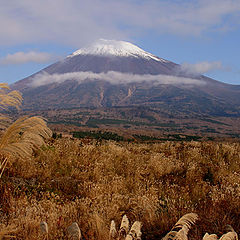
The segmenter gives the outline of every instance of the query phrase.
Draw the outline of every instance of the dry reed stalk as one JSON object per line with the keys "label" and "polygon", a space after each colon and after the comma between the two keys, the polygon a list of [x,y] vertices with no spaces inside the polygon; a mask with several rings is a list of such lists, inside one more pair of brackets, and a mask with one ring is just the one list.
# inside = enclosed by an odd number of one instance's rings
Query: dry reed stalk
{"label": "dry reed stalk", "polygon": [[162,240],[176,240],[174,239],[181,240],[187,240],[187,235],[191,227],[198,219],[198,215],[194,213],[189,213],[187,214],[186,214],[177,221],[177,222],[172,229]]}
{"label": "dry reed stalk", "polygon": [[73,240],[80,240],[81,238],[81,232],[79,227],[77,223],[75,222],[73,223],[69,226],[67,230],[68,234],[68,237]]}
{"label": "dry reed stalk", "polygon": [[227,225],[225,228],[227,232],[228,231],[227,233],[222,235],[220,239],[221,240],[238,240],[238,236],[234,229],[233,229],[231,225]]}
{"label": "dry reed stalk", "polygon": [[0,179],[2,176],[3,172],[6,167],[8,159],[7,158],[6,156],[5,159],[4,157],[1,163],[0,161]]}
{"label": "dry reed stalk", "polygon": [[[52,134],[51,130],[47,127],[45,121],[40,117],[24,117],[19,119],[9,126],[0,140],[0,153],[4,155],[4,156],[0,162],[0,179],[11,155],[23,157],[27,157],[31,155],[32,150],[43,145],[44,143],[44,139],[50,137]],[[21,93],[17,91],[10,91],[8,84],[4,83],[0,83],[0,109],[6,109],[10,106],[19,109],[23,99]],[[0,116],[0,120],[6,120],[5,117]]]}
{"label": "dry reed stalk", "polygon": [[210,234],[206,233],[203,238],[203,240],[217,240],[218,238],[216,234]]}
{"label": "dry reed stalk", "polygon": [[9,126],[0,140],[0,152],[4,156],[4,160],[0,164],[0,179],[3,173],[3,172],[6,167],[7,163],[11,156],[16,156],[24,158],[31,156],[33,150],[44,145],[44,139],[51,137],[52,133],[50,129],[47,126],[45,120],[40,117],[24,117],[19,119]]}
{"label": "dry reed stalk", "polygon": [[132,226],[129,232],[129,220],[125,214],[122,219],[119,231],[117,235],[116,225],[113,219],[111,222],[109,235],[109,239],[111,240],[115,239],[122,240],[141,240],[142,231],[141,233],[141,231],[142,223],[138,221],[135,221]]}
{"label": "dry reed stalk", "polygon": [[116,225],[113,219],[111,222],[109,235],[109,239],[111,240],[112,239],[116,239],[117,238],[117,234]]}
{"label": "dry reed stalk", "polygon": [[142,236],[141,227],[142,226],[141,222],[137,221],[135,221],[132,226],[129,233],[128,234],[126,238],[126,240],[141,240],[141,234]]}
{"label": "dry reed stalk", "polygon": [[44,221],[43,220],[40,224],[40,230],[41,234],[45,235],[44,236],[44,239],[47,239],[48,240],[48,224]]}
{"label": "dry reed stalk", "polygon": [[235,231],[231,225],[226,225],[225,227],[225,231],[228,232],[235,232]]}
{"label": "dry reed stalk", "polygon": [[[20,106],[21,106],[23,98],[20,92],[15,90],[14,91],[10,91],[10,89],[7,83],[0,83],[0,108],[2,109],[6,109],[10,106],[11,107],[16,107],[18,110]],[[11,92],[6,92],[9,91]]]}
{"label": "dry reed stalk", "polygon": [[126,215],[124,215],[121,222],[119,233],[119,239],[124,239],[126,236],[129,230],[129,221]]}
{"label": "dry reed stalk", "polygon": [[220,239],[221,240],[238,240],[238,236],[236,232],[229,232],[223,235],[222,236]]}

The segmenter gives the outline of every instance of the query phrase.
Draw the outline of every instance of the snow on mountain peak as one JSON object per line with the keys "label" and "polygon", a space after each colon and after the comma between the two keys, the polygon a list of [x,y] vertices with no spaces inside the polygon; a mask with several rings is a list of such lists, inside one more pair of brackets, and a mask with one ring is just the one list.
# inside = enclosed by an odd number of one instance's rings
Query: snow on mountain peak
{"label": "snow on mountain peak", "polygon": [[121,41],[111,40],[100,39],[93,44],[85,48],[82,48],[76,51],[71,55],[68,57],[72,57],[78,55],[96,55],[109,56],[114,55],[112,56],[130,57],[143,58],[148,59],[152,59],[156,61],[164,62],[168,61],[157,57],[152,54],[145,51],[133,44],[125,41]]}

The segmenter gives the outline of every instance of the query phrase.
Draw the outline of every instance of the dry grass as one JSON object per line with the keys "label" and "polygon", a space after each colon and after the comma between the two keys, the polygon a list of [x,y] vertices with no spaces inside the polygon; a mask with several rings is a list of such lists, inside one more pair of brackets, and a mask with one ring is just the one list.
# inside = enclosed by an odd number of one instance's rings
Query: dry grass
{"label": "dry grass", "polygon": [[34,150],[44,145],[44,140],[49,138],[52,134],[51,130],[47,127],[46,123],[42,118],[38,117],[24,117],[19,119],[9,126],[1,137],[0,140],[0,179],[6,167],[10,160],[14,157],[19,157],[27,159],[31,156]]}
{"label": "dry grass", "polygon": [[[32,155],[32,151],[40,147],[44,144],[44,140],[52,135],[51,130],[47,126],[45,121],[40,117],[23,117],[17,120],[6,128],[7,126],[10,120],[6,115],[0,113],[1,128],[2,127],[7,129],[1,134],[0,143],[0,179],[4,171],[12,156],[16,157],[27,158]],[[10,89],[6,83],[0,83],[0,110],[5,110],[11,107],[19,108],[22,102],[22,96],[20,92],[16,91],[10,91]]]}
{"label": "dry grass", "polygon": [[14,107],[18,109],[19,109],[22,103],[22,96],[20,92],[15,90],[14,91],[10,91],[10,89],[7,83],[0,83],[0,109],[8,109],[9,105],[10,107]]}
{"label": "dry grass", "polygon": [[75,222],[79,225],[83,238],[104,240],[109,238],[110,223],[114,219],[118,230],[121,222],[121,218],[125,213],[129,218],[131,226],[136,219],[142,222],[142,239],[159,239],[163,237],[169,232],[180,217],[189,212],[194,212],[198,214],[200,220],[192,228],[189,234],[189,239],[202,239],[205,233],[215,233],[220,237],[224,232],[225,224],[231,224],[237,232],[240,228],[240,143],[222,143],[202,142],[179,143],[170,142],[151,144],[147,144],[104,142],[100,143],[95,141],[85,143],[79,140],[58,139],[50,141],[41,151],[36,150],[31,160],[17,159],[7,168],[0,182],[0,227],[10,225],[18,230],[15,234],[18,239],[41,239],[39,228],[40,222],[47,221],[49,228],[49,239],[66,239],[68,226]]}

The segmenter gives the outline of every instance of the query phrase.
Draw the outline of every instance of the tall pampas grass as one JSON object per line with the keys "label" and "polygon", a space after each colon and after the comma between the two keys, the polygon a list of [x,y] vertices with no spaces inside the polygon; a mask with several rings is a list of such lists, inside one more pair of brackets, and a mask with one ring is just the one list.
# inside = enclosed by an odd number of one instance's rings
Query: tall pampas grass
{"label": "tall pampas grass", "polygon": [[69,239],[76,240],[80,240],[81,238],[81,231],[77,223],[75,222],[73,223],[69,226],[67,230],[69,238]]}
{"label": "tall pampas grass", "polygon": [[0,83],[0,109],[4,109],[4,110],[8,108],[9,107],[17,107],[15,108],[19,109],[22,103],[23,98],[20,92],[15,90],[14,91],[10,91],[10,89],[7,83]]}
{"label": "tall pampas grass", "polygon": [[17,156],[24,157],[29,156],[32,152],[32,150],[44,144],[44,139],[50,137],[52,132],[47,126],[45,120],[40,117],[22,117],[16,121],[11,125],[8,128],[0,140],[0,152]]}
{"label": "tall pampas grass", "polygon": [[238,236],[234,229],[233,229],[231,225],[227,225],[225,228],[227,232],[228,233],[223,234],[220,239],[221,240],[238,240]]}
{"label": "tall pampas grass", "polygon": [[210,234],[206,233],[203,238],[203,240],[217,240],[218,238],[216,234]]}
{"label": "tall pampas grass", "polygon": [[141,231],[142,223],[138,221],[135,221],[132,226],[129,233],[128,234],[126,238],[126,240],[141,240],[142,233]]}
{"label": "tall pampas grass", "polygon": [[130,226],[128,217],[125,214],[122,219],[119,232],[117,234],[116,225],[113,219],[111,222],[109,235],[109,239],[112,240],[141,240],[142,233],[141,231],[142,223],[138,221],[135,221],[132,226],[130,230],[129,232],[129,230]]}
{"label": "tall pampas grass", "polygon": [[119,239],[125,239],[125,237],[126,237],[129,230],[129,220],[127,216],[125,215],[124,215],[121,222],[119,233]]}
{"label": "tall pampas grass", "polygon": [[48,240],[48,224],[44,221],[43,220],[40,224],[40,231],[43,236],[44,234],[44,239]]}
{"label": "tall pampas grass", "polygon": [[20,92],[15,90],[14,91],[10,91],[10,89],[7,83],[0,83],[0,124],[0,128],[1,128],[5,129],[9,124],[10,120],[9,117],[4,114],[3,111],[8,109],[10,107],[14,107],[19,110],[20,107],[22,103],[23,98]]}
{"label": "tall pampas grass", "polygon": [[[40,117],[23,117],[17,120],[7,128],[0,140],[0,179],[4,171],[11,156],[25,158],[30,157],[34,149],[41,147],[44,143],[44,139],[49,138],[52,134],[51,130],[48,128],[44,119]],[[22,100],[21,94],[17,91],[5,92],[10,89],[7,84],[1,83],[0,86],[0,108],[5,109],[10,106],[14,106],[18,109],[21,104]]]}
{"label": "tall pampas grass", "polygon": [[11,156],[24,157],[30,157],[34,149],[36,149],[44,144],[44,139],[49,138],[52,134],[51,130],[47,126],[45,120],[40,117],[24,117],[19,119],[9,126],[4,134],[0,140],[0,151],[2,158],[0,165],[0,179],[9,159]]}
{"label": "tall pampas grass", "polygon": [[111,240],[112,239],[116,239],[117,238],[117,234],[116,225],[114,220],[111,221],[109,236],[109,239]]}
{"label": "tall pampas grass", "polygon": [[177,221],[177,222],[172,229],[162,240],[176,240],[174,239],[181,240],[185,240],[187,239],[187,235],[191,227],[198,219],[198,215],[194,213],[190,213],[186,214]]}

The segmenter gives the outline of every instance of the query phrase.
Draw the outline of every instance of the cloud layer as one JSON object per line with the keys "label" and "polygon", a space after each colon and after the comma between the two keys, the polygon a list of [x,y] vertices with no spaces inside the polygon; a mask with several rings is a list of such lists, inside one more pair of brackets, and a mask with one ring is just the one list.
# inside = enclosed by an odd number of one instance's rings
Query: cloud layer
{"label": "cloud layer", "polygon": [[217,61],[213,62],[201,62],[193,64],[185,63],[184,62],[181,66],[181,70],[185,72],[187,72],[191,74],[197,74],[195,75],[204,74],[210,72],[214,70],[225,70],[221,62]]}
{"label": "cloud layer", "polygon": [[108,39],[128,39],[152,30],[157,33],[162,34],[168,33],[178,35],[184,35],[197,36],[208,32],[225,31],[233,30],[231,28],[239,28],[240,17],[239,13],[240,9],[240,0],[195,0],[191,1],[181,0],[140,0],[136,1],[130,0],[90,0],[86,1],[82,0],[37,0],[33,1],[29,0],[14,0],[8,1],[4,0],[0,0],[0,44],[10,45],[15,44],[39,42],[46,42],[63,43],[77,47],[101,37]]}
{"label": "cloud layer", "polygon": [[0,59],[0,63],[1,65],[10,64],[22,64],[31,62],[40,63],[44,63],[54,59],[54,57],[50,54],[42,52],[37,52],[32,51],[28,52],[17,52],[13,54],[9,54],[6,56]]}
{"label": "cloud layer", "polygon": [[112,71],[105,73],[81,72],[76,72],[60,74],[53,74],[51,75],[47,73],[41,73],[34,76],[30,85],[32,87],[36,87],[46,85],[52,83],[62,83],[67,80],[74,80],[80,83],[84,82],[86,80],[92,81],[93,80],[102,80],[110,82],[112,84],[123,84],[143,82],[150,82],[154,84],[161,84],[184,85],[204,85],[205,83],[204,81],[190,78],[179,77],[175,76],[161,75],[150,75],[148,74],[142,75],[123,73]]}

